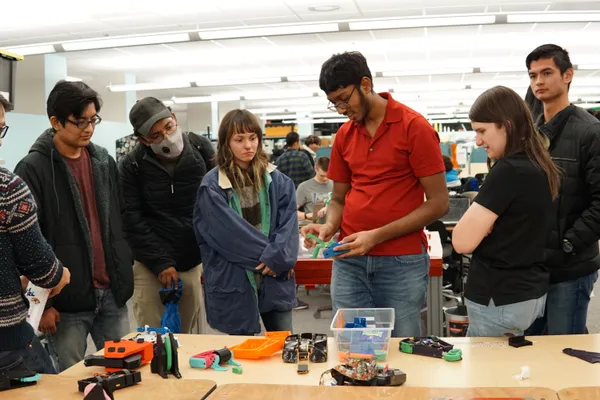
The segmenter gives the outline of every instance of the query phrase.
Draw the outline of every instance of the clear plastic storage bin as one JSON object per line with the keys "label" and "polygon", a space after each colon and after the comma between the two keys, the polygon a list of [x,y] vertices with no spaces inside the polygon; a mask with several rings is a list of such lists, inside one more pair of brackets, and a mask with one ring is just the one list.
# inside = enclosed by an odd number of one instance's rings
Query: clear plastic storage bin
{"label": "clear plastic storage bin", "polygon": [[[395,316],[394,309],[390,308],[381,308],[377,309],[370,308],[366,309],[339,309],[335,315],[330,328],[333,333],[339,356],[339,360],[343,362],[346,358],[370,358],[374,357],[379,361],[383,361],[387,359],[389,350],[391,334],[394,326]],[[354,323],[356,318],[366,318],[367,327],[351,328],[345,328],[346,323]]]}

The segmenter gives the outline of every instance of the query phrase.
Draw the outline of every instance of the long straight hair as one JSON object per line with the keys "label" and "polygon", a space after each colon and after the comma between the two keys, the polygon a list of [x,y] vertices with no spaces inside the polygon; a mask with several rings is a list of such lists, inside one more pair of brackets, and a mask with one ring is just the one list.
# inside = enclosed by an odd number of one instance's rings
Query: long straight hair
{"label": "long straight hair", "polygon": [[504,156],[520,153],[525,153],[534,164],[543,170],[547,177],[553,200],[558,197],[560,184],[560,170],[554,163],[545,145],[544,137],[535,128],[530,109],[520,96],[512,89],[502,86],[497,86],[487,90],[478,97],[471,108],[469,114],[469,119],[474,122],[487,123],[494,123],[499,127],[505,127],[507,138]]}
{"label": "long straight hair", "polygon": [[[268,164],[268,157],[263,148],[263,137],[262,129],[255,116],[247,110],[236,109],[227,113],[224,117],[219,127],[217,151],[216,161],[219,168],[223,170],[231,181],[234,189],[238,190],[243,187],[252,186],[257,194],[264,185],[264,177]],[[248,171],[243,170],[236,164],[234,155],[230,147],[231,138],[236,134],[254,132],[258,138],[258,148]]]}

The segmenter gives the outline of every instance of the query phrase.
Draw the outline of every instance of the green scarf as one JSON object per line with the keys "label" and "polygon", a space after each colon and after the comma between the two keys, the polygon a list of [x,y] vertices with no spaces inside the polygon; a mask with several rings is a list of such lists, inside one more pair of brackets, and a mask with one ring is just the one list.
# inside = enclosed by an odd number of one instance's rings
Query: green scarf
{"label": "green scarf", "polygon": [[[265,172],[264,184],[259,193],[259,201],[261,213],[261,231],[266,237],[270,237],[270,227],[271,213],[269,201],[269,189],[272,179],[269,172]],[[239,195],[234,189],[233,194],[229,201],[229,205],[239,216],[243,218],[242,210]],[[254,277],[254,271],[246,270],[247,276],[256,294],[258,290],[256,285],[256,281]]]}

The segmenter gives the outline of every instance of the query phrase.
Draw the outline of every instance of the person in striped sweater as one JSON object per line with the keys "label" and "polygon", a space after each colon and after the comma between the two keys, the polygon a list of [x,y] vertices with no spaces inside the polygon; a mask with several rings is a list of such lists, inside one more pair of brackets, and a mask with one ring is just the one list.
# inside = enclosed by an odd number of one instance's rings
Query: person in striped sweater
{"label": "person in striped sweater", "polygon": [[[70,274],[67,268],[63,267],[42,235],[37,220],[37,205],[28,187],[18,176],[0,167],[0,283],[0,357],[0,370],[15,367],[41,373],[54,373],[55,371],[48,355],[34,334],[34,330],[26,321],[29,306],[23,294],[22,285],[29,281],[43,288],[51,289],[50,296],[57,295],[70,280]],[[12,108],[5,98],[0,95],[0,136],[4,137],[8,130],[5,120],[5,113]]]}

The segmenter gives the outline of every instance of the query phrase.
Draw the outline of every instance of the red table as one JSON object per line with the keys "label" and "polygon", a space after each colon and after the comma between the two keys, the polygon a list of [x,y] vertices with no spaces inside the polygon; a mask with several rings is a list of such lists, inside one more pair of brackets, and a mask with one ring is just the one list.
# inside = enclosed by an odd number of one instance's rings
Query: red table
{"label": "red table", "polygon": [[[332,259],[304,259],[298,259],[294,269],[297,284],[302,285],[331,284]],[[443,273],[442,262],[442,258],[431,258],[429,274],[430,277],[441,277]]]}
{"label": "red table", "polygon": [[[442,263],[442,259],[438,257],[431,257],[429,273],[430,279],[428,287],[427,300],[428,311],[427,316],[427,335],[443,336],[443,325],[442,306],[443,302],[442,293],[443,270]],[[332,271],[333,259],[309,259],[303,258],[298,260],[294,268],[296,281],[297,285],[304,285],[309,289],[313,288],[317,284],[330,284]],[[314,314],[315,318],[320,318],[320,312],[331,310],[331,305],[324,307],[318,307]]]}

